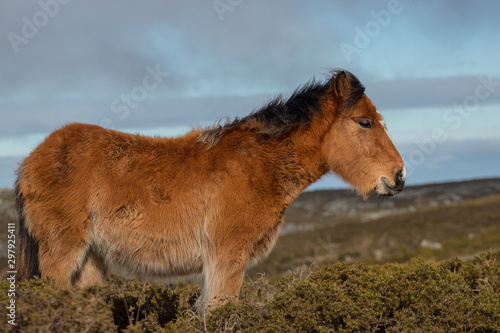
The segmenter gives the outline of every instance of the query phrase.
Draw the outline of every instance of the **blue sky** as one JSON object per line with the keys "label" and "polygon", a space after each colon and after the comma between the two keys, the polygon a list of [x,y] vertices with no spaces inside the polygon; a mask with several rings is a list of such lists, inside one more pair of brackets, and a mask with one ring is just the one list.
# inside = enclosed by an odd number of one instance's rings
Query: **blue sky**
{"label": "blue sky", "polygon": [[[330,68],[344,67],[356,74],[366,87],[366,92],[384,116],[394,141],[410,170],[408,184],[415,184],[500,176],[500,68],[497,57],[500,53],[499,21],[500,3],[496,1],[308,1],[214,0],[172,1],[111,1],[43,0],[28,2],[8,0],[2,2],[0,16],[0,186],[11,186],[16,165],[49,133],[69,122],[87,122],[134,133],[170,136],[180,135],[195,127],[204,126],[224,117],[243,116],[278,94],[288,95],[296,88],[314,77],[323,79]],[[330,175],[313,185],[312,189],[339,187],[343,184]]]}

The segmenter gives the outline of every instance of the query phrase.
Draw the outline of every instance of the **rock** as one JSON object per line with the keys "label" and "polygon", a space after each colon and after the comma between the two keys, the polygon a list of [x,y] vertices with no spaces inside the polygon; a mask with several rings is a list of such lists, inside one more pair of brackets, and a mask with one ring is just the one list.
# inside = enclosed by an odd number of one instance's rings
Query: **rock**
{"label": "rock", "polygon": [[442,247],[441,243],[425,239],[422,239],[420,243],[420,247],[423,248],[432,249],[439,250],[437,249],[442,249]]}

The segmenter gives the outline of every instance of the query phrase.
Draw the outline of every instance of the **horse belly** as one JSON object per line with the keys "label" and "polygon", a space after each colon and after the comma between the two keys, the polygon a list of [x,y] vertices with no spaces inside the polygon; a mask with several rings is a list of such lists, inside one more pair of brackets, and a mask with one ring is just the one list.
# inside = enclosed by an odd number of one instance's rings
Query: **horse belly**
{"label": "horse belly", "polygon": [[124,222],[117,220],[102,219],[101,221],[96,222],[93,235],[93,245],[96,250],[103,258],[109,271],[129,275],[158,278],[196,274],[201,273],[202,269],[201,235],[198,231],[195,223],[174,223],[167,221],[145,221],[141,219]]}

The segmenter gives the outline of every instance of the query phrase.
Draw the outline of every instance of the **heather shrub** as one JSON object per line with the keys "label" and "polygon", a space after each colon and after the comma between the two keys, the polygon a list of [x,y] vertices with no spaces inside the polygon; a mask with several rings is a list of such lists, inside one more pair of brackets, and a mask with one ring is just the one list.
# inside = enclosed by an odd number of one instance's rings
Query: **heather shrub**
{"label": "heather shrub", "polygon": [[[176,325],[173,325],[183,311],[193,308],[198,295],[198,287],[190,285],[181,285],[174,287],[167,287],[138,280],[127,280],[117,277],[111,277],[105,285],[82,289],[61,289],[54,287],[53,280],[36,278],[26,282],[22,282],[17,285],[16,309],[16,326],[6,325],[2,321],[1,331],[6,332],[135,332],[175,331]],[[8,283],[3,281],[0,285],[2,304],[6,304]],[[177,326],[186,327],[185,323],[181,319]],[[6,314],[2,312],[2,319],[6,318]],[[6,311],[3,306],[1,312]]]}
{"label": "heather shrub", "polygon": [[[96,289],[84,290],[68,290],[55,288],[52,280],[35,278],[18,284],[16,290],[16,326],[12,326],[3,319],[2,332],[85,332],[112,331],[115,327],[111,309],[102,296]],[[7,300],[7,283],[3,281],[0,287],[3,305]],[[2,312],[2,319],[6,318],[6,314]]]}
{"label": "heather shrub", "polygon": [[464,263],[456,259],[439,263],[429,262],[422,259],[412,259],[408,264],[396,264],[374,265],[337,263],[329,266],[324,266],[304,280],[295,281],[293,276],[282,279],[278,284],[278,289],[274,296],[261,304],[255,303],[253,299],[245,299],[237,305],[228,305],[221,309],[216,310],[208,320],[208,331],[229,331],[268,332],[484,332],[500,332],[500,297],[499,292],[500,264],[496,262],[496,253],[489,252],[478,257],[471,263]]}
{"label": "heather shrub", "polygon": [[[493,251],[479,255],[471,263],[453,259],[437,263],[418,258],[403,264],[374,265],[337,263],[312,270],[287,275],[274,284],[268,283],[265,277],[245,283],[238,304],[228,304],[207,315],[196,312],[195,305],[199,290],[196,285],[188,284],[166,286],[142,281],[111,277],[105,285],[84,289],[58,289],[50,279],[35,279],[17,284],[16,311],[16,326],[1,324],[0,331],[5,332],[253,332],[500,332],[500,265]],[[8,282],[2,281],[0,285],[0,302],[7,304]],[[2,307],[0,315],[6,319],[6,308]]]}

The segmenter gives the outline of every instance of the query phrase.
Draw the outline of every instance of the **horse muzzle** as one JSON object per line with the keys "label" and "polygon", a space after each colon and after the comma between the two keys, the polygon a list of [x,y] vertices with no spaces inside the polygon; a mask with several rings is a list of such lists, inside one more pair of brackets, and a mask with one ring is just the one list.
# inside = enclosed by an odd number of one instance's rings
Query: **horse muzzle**
{"label": "horse muzzle", "polygon": [[380,195],[387,196],[393,196],[403,191],[406,179],[406,169],[404,168],[397,171],[395,177],[394,182],[392,182],[385,177],[381,177],[375,189],[376,193]]}

